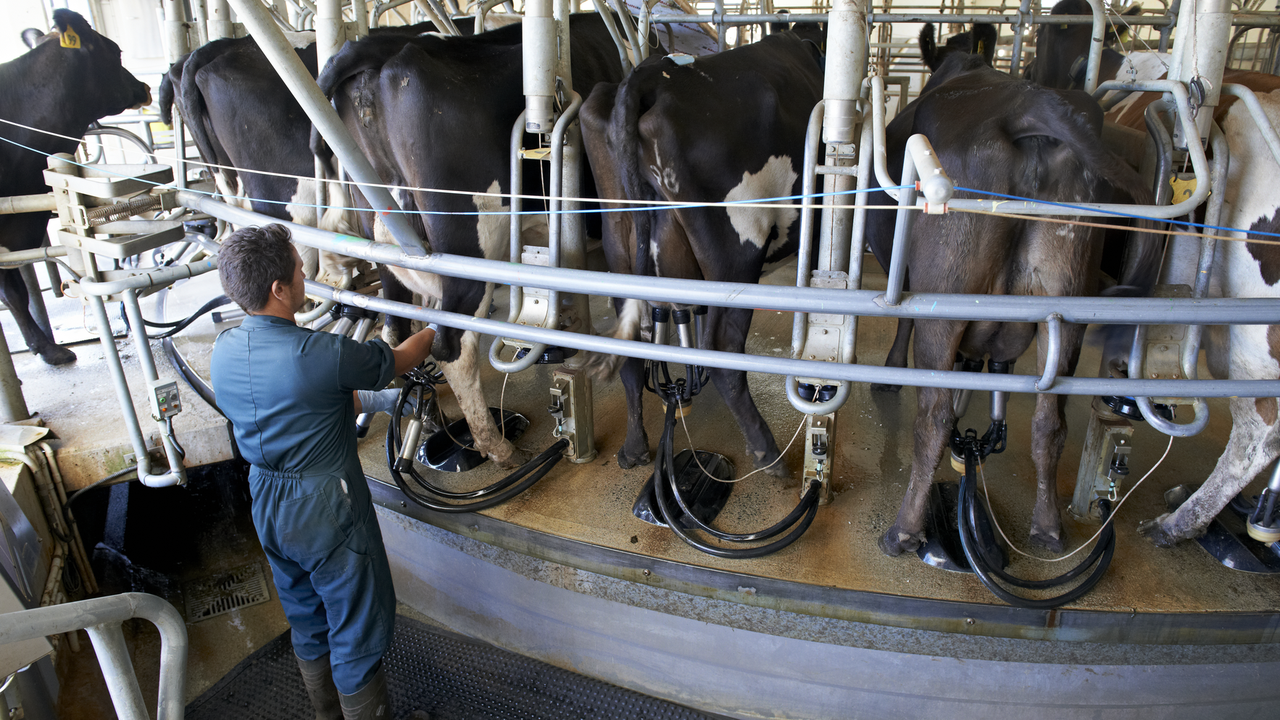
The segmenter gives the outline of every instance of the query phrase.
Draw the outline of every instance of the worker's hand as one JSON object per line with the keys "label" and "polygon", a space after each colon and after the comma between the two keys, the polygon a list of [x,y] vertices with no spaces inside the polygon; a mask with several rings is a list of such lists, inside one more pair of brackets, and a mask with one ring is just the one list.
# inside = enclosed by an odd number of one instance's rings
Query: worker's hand
{"label": "worker's hand", "polygon": [[[360,413],[369,414],[380,412],[392,413],[401,390],[397,388],[390,388],[381,391],[361,390],[356,391],[361,406]],[[409,395],[402,409],[402,416],[406,416],[412,413],[416,407],[416,399],[414,395]]]}

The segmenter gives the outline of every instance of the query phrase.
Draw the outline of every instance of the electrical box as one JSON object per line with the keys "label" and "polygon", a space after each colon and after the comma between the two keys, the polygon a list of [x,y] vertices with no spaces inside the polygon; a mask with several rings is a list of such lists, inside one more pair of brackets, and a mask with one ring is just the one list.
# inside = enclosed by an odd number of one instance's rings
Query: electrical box
{"label": "electrical box", "polygon": [[158,421],[163,421],[180,413],[182,410],[177,381],[158,380],[152,382],[150,386],[150,399],[153,418]]}

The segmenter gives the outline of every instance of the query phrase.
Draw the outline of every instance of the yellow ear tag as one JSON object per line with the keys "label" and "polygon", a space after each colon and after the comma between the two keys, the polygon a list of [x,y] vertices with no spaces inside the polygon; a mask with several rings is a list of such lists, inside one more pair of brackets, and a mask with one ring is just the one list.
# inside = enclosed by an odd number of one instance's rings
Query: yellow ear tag
{"label": "yellow ear tag", "polygon": [[1129,31],[1127,28],[1119,34],[1117,39],[1119,43],[1123,44],[1129,42]]}
{"label": "yellow ear tag", "polygon": [[1173,195],[1172,202],[1175,203],[1188,199],[1194,194],[1197,184],[1195,177],[1183,180],[1175,175],[1170,180],[1170,184],[1173,190]]}
{"label": "yellow ear tag", "polygon": [[1069,26],[1065,24],[1063,24],[1059,27],[1064,31],[1068,29]]}
{"label": "yellow ear tag", "polygon": [[979,41],[977,47],[977,54],[981,55],[984,54],[985,41]]}
{"label": "yellow ear tag", "polygon": [[81,46],[80,37],[69,27],[60,34],[60,43],[61,47],[73,49],[79,49]]}

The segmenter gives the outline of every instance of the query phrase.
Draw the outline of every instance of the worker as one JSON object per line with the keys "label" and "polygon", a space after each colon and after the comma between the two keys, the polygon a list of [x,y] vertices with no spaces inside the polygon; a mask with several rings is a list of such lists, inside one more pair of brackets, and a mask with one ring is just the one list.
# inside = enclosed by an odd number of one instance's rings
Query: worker
{"label": "worker", "polygon": [[223,242],[217,257],[223,292],[249,315],[239,326],[221,333],[213,347],[210,372],[218,406],[231,422],[239,452],[251,465],[249,476],[253,522],[272,569],[275,586],[292,631],[292,643],[317,720],[349,720],[391,717],[382,658],[392,636],[396,602],[388,560],[357,451],[355,420],[357,414],[393,410],[398,390],[384,389],[393,378],[417,366],[428,356],[437,328],[431,324],[393,349],[380,339],[364,342],[299,327],[293,318],[306,302],[302,261],[282,224],[236,230]]}

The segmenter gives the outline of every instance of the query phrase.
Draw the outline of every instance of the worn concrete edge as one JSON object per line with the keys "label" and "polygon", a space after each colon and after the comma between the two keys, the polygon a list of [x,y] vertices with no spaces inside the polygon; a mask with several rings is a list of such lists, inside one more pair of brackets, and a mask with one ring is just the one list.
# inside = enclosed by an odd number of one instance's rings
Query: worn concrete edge
{"label": "worn concrete edge", "polygon": [[809,585],[679,563],[560,537],[475,513],[449,514],[432,511],[407,501],[399,489],[367,475],[375,502],[387,509],[462,536],[520,554],[625,581],[748,606],[873,625],[983,637],[1062,642],[1155,645],[1234,646],[1277,643],[1280,613],[1250,612],[1190,613],[1115,612],[1068,609],[1041,611],[1004,606],[930,599]]}

